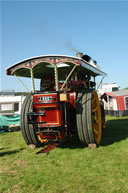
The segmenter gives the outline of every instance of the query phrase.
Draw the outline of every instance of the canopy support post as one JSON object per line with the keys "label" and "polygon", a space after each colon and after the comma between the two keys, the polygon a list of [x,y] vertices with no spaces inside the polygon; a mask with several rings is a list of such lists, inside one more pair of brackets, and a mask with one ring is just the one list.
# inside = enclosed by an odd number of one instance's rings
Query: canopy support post
{"label": "canopy support post", "polygon": [[32,83],[32,90],[33,94],[35,90],[35,86],[34,77],[33,70],[34,69],[30,68],[30,72]]}
{"label": "canopy support post", "polygon": [[54,62],[55,68],[54,69],[55,83],[56,91],[59,91],[59,86],[58,75],[58,71],[56,62],[56,58],[54,58]]}
{"label": "canopy support post", "polygon": [[20,78],[15,74],[14,75],[18,80],[24,87],[29,93],[30,91]]}
{"label": "canopy support post", "polygon": [[[93,79],[94,77],[94,84],[96,81],[96,79],[94,75]],[[96,83],[95,85],[95,90],[96,88]]]}
{"label": "canopy support post", "polygon": [[62,90],[70,77],[75,69],[77,65],[78,64],[74,65],[73,69],[72,69],[64,82],[61,88],[61,90]]}
{"label": "canopy support post", "polygon": [[104,77],[103,76],[97,88],[97,90],[98,90],[103,81]]}

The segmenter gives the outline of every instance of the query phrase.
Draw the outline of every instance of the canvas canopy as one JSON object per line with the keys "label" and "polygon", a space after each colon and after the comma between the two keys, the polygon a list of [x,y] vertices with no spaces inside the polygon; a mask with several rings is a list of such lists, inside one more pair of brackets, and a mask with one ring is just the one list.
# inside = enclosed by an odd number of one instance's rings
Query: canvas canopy
{"label": "canvas canopy", "polygon": [[57,55],[53,55],[47,56],[49,55],[46,56],[40,56],[27,59],[19,62],[13,65],[6,69],[7,73],[7,75],[15,75],[21,77],[31,77],[31,71],[32,69],[34,78],[40,79],[44,74],[49,74],[53,73],[55,68],[57,68],[58,72],[58,79],[61,80],[65,79],[65,75],[67,75],[71,71],[75,64],[76,66],[75,72],[81,72],[85,74],[88,74],[95,77],[96,76],[100,75],[102,76],[106,76],[107,74],[100,70],[98,66],[99,65],[92,65],[87,62],[81,58],[68,56]]}

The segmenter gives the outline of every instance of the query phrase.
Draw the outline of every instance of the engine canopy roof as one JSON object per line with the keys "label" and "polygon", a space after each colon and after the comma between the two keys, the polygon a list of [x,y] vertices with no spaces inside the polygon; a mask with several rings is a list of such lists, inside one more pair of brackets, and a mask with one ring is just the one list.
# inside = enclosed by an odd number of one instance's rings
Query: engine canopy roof
{"label": "engine canopy roof", "polygon": [[104,76],[104,78],[107,74],[100,70],[100,69],[97,64],[91,64],[84,60],[80,58],[71,56],[57,55],[43,55],[41,56],[33,57],[19,62],[7,68],[6,71],[7,75],[15,75],[21,77],[31,77],[30,70],[31,69],[33,70],[34,78],[40,79],[43,75],[50,74],[54,72],[55,65],[56,67],[57,65],[59,79],[62,80],[64,80],[66,75],[70,72],[74,65],[76,65],[76,70],[74,70],[83,74],[87,74],[91,76],[99,76],[97,75]]}

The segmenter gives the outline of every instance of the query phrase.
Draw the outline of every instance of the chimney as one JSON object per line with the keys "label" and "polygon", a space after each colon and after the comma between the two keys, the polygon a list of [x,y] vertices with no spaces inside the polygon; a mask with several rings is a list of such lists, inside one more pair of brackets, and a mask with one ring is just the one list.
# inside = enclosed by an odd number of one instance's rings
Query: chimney
{"label": "chimney", "polygon": [[83,54],[84,53],[79,52],[77,54],[76,52],[76,56],[79,58],[82,58]]}

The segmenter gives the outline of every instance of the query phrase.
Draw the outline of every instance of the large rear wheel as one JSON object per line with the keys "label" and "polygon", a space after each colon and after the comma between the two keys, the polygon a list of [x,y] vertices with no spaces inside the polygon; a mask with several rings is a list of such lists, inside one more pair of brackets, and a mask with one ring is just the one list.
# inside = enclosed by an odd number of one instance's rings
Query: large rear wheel
{"label": "large rear wheel", "polygon": [[37,125],[35,124],[28,124],[27,119],[27,113],[31,112],[32,108],[32,97],[30,93],[29,95],[27,95],[23,103],[21,111],[21,129],[23,137],[25,141],[28,145],[31,144],[33,144],[38,147],[41,146],[41,142],[40,142],[36,133],[37,129]]}
{"label": "large rear wheel", "polygon": [[101,110],[97,92],[94,90],[90,90],[88,91],[83,91],[79,92],[77,98],[76,113],[77,127],[78,133],[80,140],[84,145],[87,144],[94,143],[99,144],[101,140],[102,130]]}

